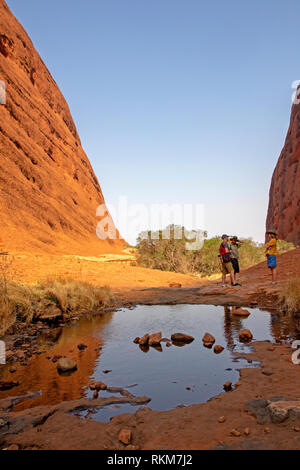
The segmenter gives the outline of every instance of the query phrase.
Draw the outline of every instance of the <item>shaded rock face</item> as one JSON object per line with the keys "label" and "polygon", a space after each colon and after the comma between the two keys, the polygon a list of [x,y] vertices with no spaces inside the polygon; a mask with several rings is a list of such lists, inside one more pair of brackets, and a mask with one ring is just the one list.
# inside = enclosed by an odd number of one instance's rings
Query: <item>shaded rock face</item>
{"label": "shaded rock face", "polygon": [[278,233],[280,238],[298,245],[300,244],[300,148],[300,104],[294,104],[292,108],[290,123],[285,143],[273,174],[270,190],[269,199],[269,205],[267,219],[267,229],[275,229]]}
{"label": "shaded rock face", "polygon": [[34,249],[42,251],[72,253],[76,252],[93,253],[118,251],[125,242],[101,241],[96,236],[97,219],[96,214],[97,207],[104,202],[100,186],[89,161],[82,148],[78,134],[67,104],[58,87],[23,28],[9,10],[4,0],[0,0],[0,80],[4,82],[6,87],[6,105],[0,105],[0,191],[1,235],[7,248]]}

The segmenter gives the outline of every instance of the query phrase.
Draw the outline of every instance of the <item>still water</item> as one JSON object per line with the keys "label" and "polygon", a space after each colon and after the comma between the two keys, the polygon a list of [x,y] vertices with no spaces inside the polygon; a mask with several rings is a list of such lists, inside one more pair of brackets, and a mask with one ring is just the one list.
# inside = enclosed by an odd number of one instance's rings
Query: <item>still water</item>
{"label": "still water", "polygon": [[[223,384],[228,380],[234,383],[239,380],[239,369],[247,367],[260,367],[258,362],[248,363],[247,359],[237,358],[234,353],[244,353],[251,352],[253,346],[239,343],[239,331],[247,327],[252,331],[255,341],[267,340],[272,341],[281,334],[288,335],[286,341],[290,341],[300,336],[292,319],[281,314],[253,309],[248,310],[252,313],[247,319],[233,316],[230,308],[204,305],[173,305],[171,306],[139,306],[134,309],[122,309],[111,314],[83,318],[79,321],[64,328],[58,338],[56,344],[47,346],[47,337],[41,342],[42,355],[32,357],[26,368],[17,363],[17,373],[9,374],[11,364],[1,367],[0,372],[0,380],[17,380],[21,384],[9,392],[0,392],[0,399],[9,395],[18,396],[26,393],[41,390],[41,396],[18,404],[15,410],[46,404],[52,404],[84,397],[93,397],[88,385],[95,381],[103,381],[110,387],[124,387],[137,396],[148,396],[151,400],[148,406],[155,410],[166,410],[183,404],[187,405],[204,402],[223,391]],[[173,333],[182,332],[193,336],[196,341],[182,347],[172,345],[169,349],[162,342],[162,352],[152,348],[145,352],[132,342],[135,337],[153,333],[162,331],[163,337],[170,338]],[[135,408],[129,404],[82,412],[82,416],[104,421],[121,412],[134,412]],[[79,369],[68,377],[62,377],[57,372],[56,364],[51,361],[54,355],[66,356],[76,360]],[[212,350],[204,347],[201,340],[206,331],[210,333],[216,338],[216,344],[222,345],[226,349],[217,356]],[[80,352],[76,346],[82,342],[88,348]],[[100,392],[105,397],[109,396],[109,392]]]}

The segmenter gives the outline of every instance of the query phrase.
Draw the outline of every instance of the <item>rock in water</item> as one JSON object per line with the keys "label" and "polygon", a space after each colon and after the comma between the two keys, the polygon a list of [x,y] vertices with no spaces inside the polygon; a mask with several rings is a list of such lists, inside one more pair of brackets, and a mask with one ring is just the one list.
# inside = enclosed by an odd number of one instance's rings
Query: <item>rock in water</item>
{"label": "rock in water", "polygon": [[216,345],[214,348],[214,350],[215,354],[219,354],[223,352],[224,351],[224,347],[223,347],[220,345]]}
{"label": "rock in water", "polygon": [[232,308],[232,314],[238,316],[242,316],[247,317],[251,314],[250,313],[248,310],[240,308]]}
{"label": "rock in water", "polygon": [[162,333],[160,332],[152,334],[151,334],[148,341],[149,346],[155,346],[160,345],[160,344],[162,337]]}
{"label": "rock in water", "polygon": [[239,338],[241,342],[250,342],[253,338],[253,336],[250,330],[246,329],[245,329],[241,331],[239,335]]}
{"label": "rock in water", "polygon": [[0,142],[1,156],[0,160],[1,224],[1,233],[6,249],[34,249],[53,252],[95,254],[106,251],[112,253],[124,245],[124,241],[101,241],[94,235],[97,223],[96,210],[104,201],[100,186],[82,146],[67,103],[24,29],[12,14],[4,0],[0,0],[0,80],[6,84],[6,105],[0,105]]}
{"label": "rock in water", "polygon": [[74,360],[67,358],[62,358],[60,359],[59,360],[57,366],[58,371],[63,373],[67,372],[71,372],[77,370],[77,364]]}
{"label": "rock in water", "polygon": [[215,339],[211,334],[207,333],[206,332],[202,339],[203,343],[204,346],[208,348],[212,348],[212,347],[216,340]]}
{"label": "rock in water", "polygon": [[144,335],[141,339],[140,337],[139,344],[139,345],[144,346],[148,345],[149,339],[149,334]]}
{"label": "rock in water", "polygon": [[171,338],[174,343],[190,343],[194,341],[194,337],[191,336],[183,333],[176,333],[172,335]]}

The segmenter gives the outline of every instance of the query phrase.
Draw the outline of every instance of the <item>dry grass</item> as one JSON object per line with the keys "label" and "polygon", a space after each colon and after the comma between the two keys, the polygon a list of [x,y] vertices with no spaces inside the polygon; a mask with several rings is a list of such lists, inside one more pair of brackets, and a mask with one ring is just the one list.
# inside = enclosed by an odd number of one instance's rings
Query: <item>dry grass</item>
{"label": "dry grass", "polygon": [[279,294],[279,298],[283,309],[287,312],[292,314],[300,311],[300,278],[296,278],[289,281],[286,285],[282,287]]}
{"label": "dry grass", "polygon": [[60,309],[66,319],[74,314],[87,313],[94,313],[112,305],[113,299],[112,295],[108,287],[97,287],[85,282],[78,281],[70,279],[54,279],[40,282],[36,284],[28,285],[10,281],[0,284],[0,334],[4,334],[18,319],[28,323],[32,321],[37,310],[41,305],[43,301],[52,301]]}

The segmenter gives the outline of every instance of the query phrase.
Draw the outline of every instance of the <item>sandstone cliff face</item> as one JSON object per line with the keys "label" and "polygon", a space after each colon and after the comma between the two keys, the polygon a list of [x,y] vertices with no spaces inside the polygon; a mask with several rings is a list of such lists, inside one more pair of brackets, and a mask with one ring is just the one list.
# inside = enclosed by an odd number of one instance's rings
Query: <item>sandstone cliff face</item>
{"label": "sandstone cliff face", "polygon": [[290,124],[285,143],[273,175],[271,185],[269,199],[269,206],[267,218],[267,229],[274,228],[278,233],[280,238],[292,242],[296,245],[300,245],[300,150],[300,104],[294,104],[292,108]]}
{"label": "sandstone cliff face", "polygon": [[8,249],[54,251],[69,253],[90,253],[118,251],[124,242],[99,241],[96,235],[96,209],[104,200],[99,184],[88,159],[84,152],[75,126],[67,104],[59,89],[23,28],[9,10],[4,0],[0,0],[0,80],[6,84],[6,105],[0,105],[0,203],[1,225],[0,234]]}

